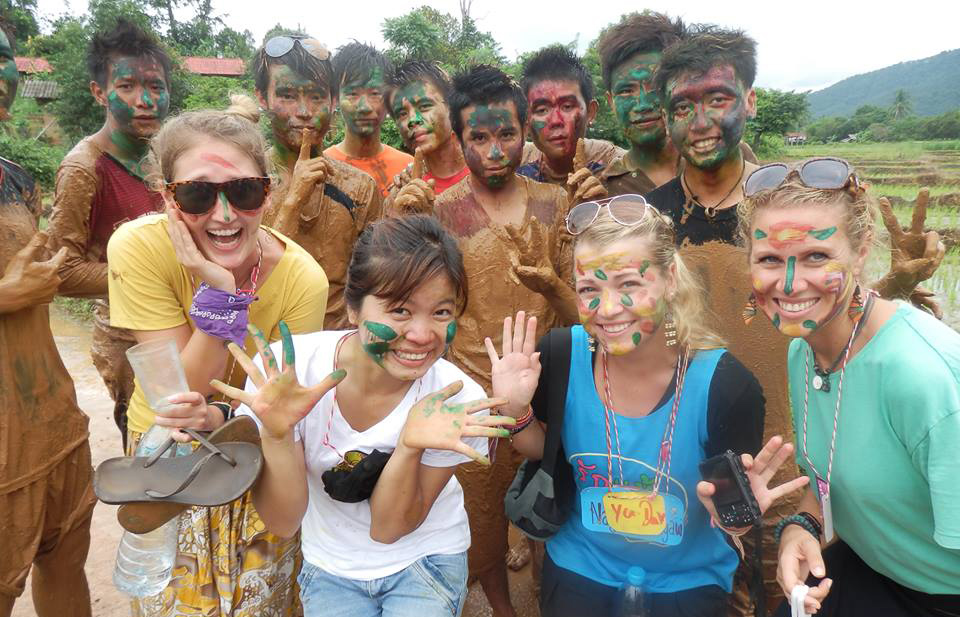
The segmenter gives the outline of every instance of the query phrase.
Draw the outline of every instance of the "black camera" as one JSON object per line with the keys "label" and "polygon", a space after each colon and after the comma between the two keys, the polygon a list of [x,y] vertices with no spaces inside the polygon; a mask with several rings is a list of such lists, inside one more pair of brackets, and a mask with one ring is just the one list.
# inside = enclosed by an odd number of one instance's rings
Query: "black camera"
{"label": "black camera", "polygon": [[712,483],[716,489],[712,498],[721,526],[731,528],[742,528],[751,526],[759,522],[762,514],[751,488],[740,457],[729,450],[700,463],[699,468],[703,480]]}

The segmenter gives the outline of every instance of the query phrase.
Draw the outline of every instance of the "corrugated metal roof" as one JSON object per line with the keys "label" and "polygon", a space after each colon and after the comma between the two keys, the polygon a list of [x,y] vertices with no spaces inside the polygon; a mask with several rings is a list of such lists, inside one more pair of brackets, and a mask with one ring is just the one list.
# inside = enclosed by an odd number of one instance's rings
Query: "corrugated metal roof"
{"label": "corrugated metal roof", "polygon": [[240,58],[193,57],[189,56],[183,58],[183,65],[184,69],[192,73],[204,75],[227,76],[242,76],[245,72],[244,61]]}
{"label": "corrugated metal roof", "polygon": [[23,97],[39,99],[55,99],[59,97],[59,84],[54,81],[46,80],[28,79],[21,83],[17,93]]}
{"label": "corrugated metal roof", "polygon": [[49,62],[44,58],[40,57],[15,57],[15,60],[18,71],[22,73],[31,73],[52,72],[53,69]]}

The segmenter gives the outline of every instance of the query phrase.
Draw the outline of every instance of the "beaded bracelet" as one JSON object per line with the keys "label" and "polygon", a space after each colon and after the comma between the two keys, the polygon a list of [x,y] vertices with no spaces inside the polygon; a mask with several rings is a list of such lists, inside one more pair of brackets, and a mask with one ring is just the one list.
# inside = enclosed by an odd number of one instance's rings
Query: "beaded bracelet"
{"label": "beaded bracelet", "polygon": [[[528,406],[526,413],[516,419],[516,425],[507,428],[511,437],[512,437],[523,430],[534,420],[533,408]],[[498,412],[498,415],[504,415]]]}
{"label": "beaded bracelet", "polygon": [[776,526],[774,532],[775,543],[780,544],[782,534],[785,528],[790,525],[798,525],[819,540],[820,536],[819,530],[803,515],[805,513],[799,513],[783,518]]}

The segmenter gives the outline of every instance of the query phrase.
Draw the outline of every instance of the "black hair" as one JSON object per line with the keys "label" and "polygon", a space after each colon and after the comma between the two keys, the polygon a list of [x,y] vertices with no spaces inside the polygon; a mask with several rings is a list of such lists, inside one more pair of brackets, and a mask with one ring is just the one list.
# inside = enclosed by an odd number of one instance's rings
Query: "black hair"
{"label": "black hair", "polygon": [[367,81],[375,68],[379,68],[385,81],[393,69],[392,64],[386,56],[373,47],[369,45],[354,41],[339,48],[332,61],[334,74],[338,87],[342,87],[345,83],[353,81]]}
{"label": "black hair", "polygon": [[166,51],[153,35],[145,31],[132,21],[122,17],[117,19],[116,24],[111,30],[98,32],[93,35],[88,48],[87,67],[92,79],[102,88],[107,86],[108,67],[111,59],[120,56],[139,58],[151,57],[163,67],[165,79],[169,84],[171,69],[171,61]]}
{"label": "black hair", "polygon": [[437,275],[443,274],[448,277],[455,291],[458,313],[462,313],[466,305],[468,292],[466,273],[461,252],[456,241],[433,216],[412,215],[395,218],[386,218],[367,227],[356,240],[348,269],[344,293],[346,305],[354,311],[359,311],[365,297],[371,295],[399,304],[405,302],[420,285]]}
{"label": "black hair", "polygon": [[[316,57],[304,49],[302,45],[295,43],[289,52],[278,58],[271,57],[264,51],[265,44],[256,51],[251,62],[251,71],[254,77],[254,83],[256,91],[265,98],[268,96],[269,82],[269,67],[273,65],[287,65],[296,73],[326,87],[333,98],[337,98],[339,84],[334,77],[333,66],[329,55],[323,60]],[[299,33],[283,31],[274,36],[290,36],[296,39],[312,38]]]}
{"label": "black hair", "polygon": [[568,80],[575,81],[579,84],[580,92],[585,102],[589,103],[594,97],[594,85],[591,77],[579,58],[565,46],[560,44],[554,44],[541,49],[524,62],[521,83],[522,90],[528,97],[531,86],[546,80]]}
{"label": "black hair", "polygon": [[524,125],[527,113],[527,103],[525,95],[517,83],[503,71],[490,65],[482,64],[472,67],[456,75],[453,80],[453,89],[449,98],[450,115],[452,130],[460,139],[464,127],[460,112],[469,105],[487,105],[493,103],[514,102],[520,127]]}
{"label": "black hair", "polygon": [[432,61],[412,60],[403,63],[392,71],[387,80],[388,90],[386,100],[388,112],[393,116],[392,100],[395,92],[413,82],[418,81],[428,81],[440,92],[446,102],[449,98],[453,87],[450,76],[440,66],[438,62]]}
{"label": "black hair", "polygon": [[651,11],[645,11],[641,13],[633,13],[623,16],[620,22],[606,29],[601,35],[597,44],[604,84],[609,92],[612,88],[612,75],[614,70],[634,55],[645,52],[662,52],[686,35],[686,27],[680,17],[672,20],[665,14]]}
{"label": "black hair", "polygon": [[710,25],[701,26],[665,51],[655,77],[655,88],[663,93],[668,82],[683,73],[690,72],[702,74],[719,65],[732,65],[737,77],[747,89],[752,87],[756,76],[756,42],[741,30],[729,30]]}

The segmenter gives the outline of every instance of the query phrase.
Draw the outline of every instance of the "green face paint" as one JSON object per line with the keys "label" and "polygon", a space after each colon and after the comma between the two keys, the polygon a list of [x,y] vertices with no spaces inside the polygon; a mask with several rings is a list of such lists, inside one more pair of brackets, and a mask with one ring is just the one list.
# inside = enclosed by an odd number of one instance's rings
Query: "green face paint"
{"label": "green face paint", "polygon": [[642,277],[650,266],[651,264],[649,260],[644,260],[641,265],[639,269],[639,273],[641,277]]}
{"label": "green face paint", "polygon": [[772,319],[772,324],[773,322],[774,327],[779,329],[781,322],[781,321],[780,317],[778,313],[775,313]]}
{"label": "green face paint", "polygon": [[661,118],[661,101],[653,83],[653,76],[662,56],[661,52],[641,52],[627,59],[615,68],[611,76],[612,83],[611,90],[614,112],[618,123],[635,151],[659,151],[666,139],[666,130]]}
{"label": "green face paint", "polygon": [[630,296],[626,294],[622,294],[621,297],[621,302],[623,306],[627,306],[628,307],[633,306],[633,301]]}
{"label": "green face paint", "polygon": [[599,279],[604,281],[608,280],[608,278],[604,271],[599,269],[594,270],[594,275]]}
{"label": "green face paint", "polygon": [[634,332],[631,338],[634,345],[639,345],[641,341],[642,335],[638,332]]}
{"label": "green face paint", "polygon": [[588,305],[589,310],[595,310],[599,307],[600,301],[601,303],[600,297],[596,297],[592,299]]}
{"label": "green face paint", "polygon": [[219,194],[219,200],[223,209],[223,217],[225,222],[230,222],[230,205],[225,193],[221,192]]}
{"label": "green face paint", "polygon": [[389,326],[377,322],[365,321],[362,323],[369,333],[384,341],[391,341],[397,338],[397,333]]}
{"label": "green face paint", "polygon": [[386,88],[382,71],[379,67],[374,67],[366,79],[357,79],[344,83],[340,90],[340,109],[347,130],[356,135],[366,137],[378,134],[386,113],[383,97]]}
{"label": "green face paint", "polygon": [[381,341],[377,342],[365,343],[362,346],[365,352],[372,356],[376,363],[381,366],[383,365],[383,357],[389,350],[389,343]]}
{"label": "green face paint", "polygon": [[290,330],[285,321],[281,320],[278,324],[282,342],[282,347],[284,355],[284,360],[285,366],[293,366],[295,363],[295,350]]}
{"label": "green face paint", "polygon": [[815,321],[811,320],[805,320],[802,324],[804,328],[808,329],[812,331],[817,329],[817,324]]}
{"label": "green face paint", "polygon": [[467,123],[472,128],[485,128],[493,132],[511,125],[513,122],[511,110],[500,107],[490,107],[486,105],[477,105],[475,110],[471,113]]}
{"label": "green face paint", "polygon": [[374,361],[379,365],[383,366],[383,358],[390,348],[390,341],[395,340],[398,336],[396,332],[389,326],[376,322],[368,321],[364,321],[363,326],[368,331],[370,341],[362,345],[362,348],[373,357]]}
{"label": "green face paint", "polygon": [[790,296],[793,292],[793,287],[795,272],[796,259],[793,255],[787,258],[786,275],[784,286],[784,293]]}
{"label": "green face paint", "polygon": [[836,226],[818,230],[812,230],[807,233],[812,236],[818,240],[825,240],[832,236],[837,230]]}
{"label": "green face paint", "polygon": [[452,343],[456,335],[457,329],[457,322],[454,320],[449,323],[446,330],[446,334],[445,343],[448,345]]}
{"label": "green face paint", "polygon": [[755,239],[762,239],[767,237],[767,234],[763,231],[758,228],[754,230],[754,234],[753,234]]}

